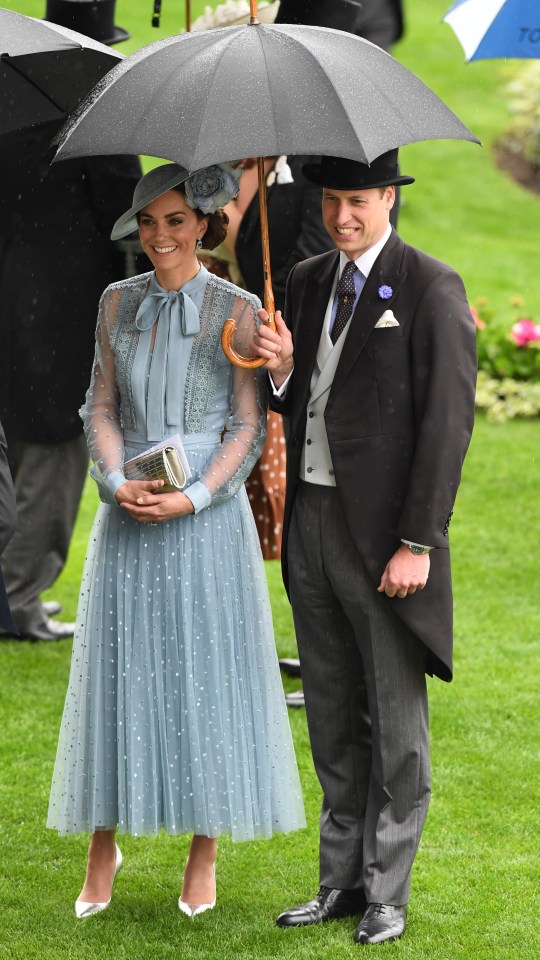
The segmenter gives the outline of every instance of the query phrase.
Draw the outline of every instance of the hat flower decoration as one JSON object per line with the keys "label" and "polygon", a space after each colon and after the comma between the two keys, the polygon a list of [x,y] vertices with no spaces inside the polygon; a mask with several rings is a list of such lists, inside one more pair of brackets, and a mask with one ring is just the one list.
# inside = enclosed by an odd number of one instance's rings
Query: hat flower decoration
{"label": "hat flower decoration", "polygon": [[192,209],[198,208],[205,214],[213,214],[219,208],[224,206],[238,195],[239,191],[238,181],[242,172],[240,168],[236,169],[230,164],[223,163],[209,166],[196,172],[185,181],[186,203]]}

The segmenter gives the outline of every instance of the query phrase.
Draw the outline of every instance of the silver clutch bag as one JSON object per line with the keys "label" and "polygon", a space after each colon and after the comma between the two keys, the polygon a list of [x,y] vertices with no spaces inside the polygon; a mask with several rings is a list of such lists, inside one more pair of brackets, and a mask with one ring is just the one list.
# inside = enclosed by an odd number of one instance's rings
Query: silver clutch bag
{"label": "silver clutch bag", "polygon": [[161,488],[161,492],[173,492],[184,487],[187,479],[185,471],[180,460],[179,453],[175,446],[169,445],[156,450],[151,450],[141,454],[125,462],[124,467],[124,474],[127,480],[152,480],[161,479],[165,481],[165,486]]}

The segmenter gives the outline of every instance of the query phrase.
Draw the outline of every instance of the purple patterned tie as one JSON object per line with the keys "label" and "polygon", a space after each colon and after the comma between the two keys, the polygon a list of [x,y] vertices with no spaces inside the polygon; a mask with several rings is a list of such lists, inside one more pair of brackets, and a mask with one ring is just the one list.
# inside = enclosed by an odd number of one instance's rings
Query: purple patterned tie
{"label": "purple patterned tie", "polygon": [[354,279],[354,274],[357,269],[356,265],[353,261],[349,260],[345,266],[337,285],[336,292],[338,299],[338,305],[334,322],[330,336],[333,344],[335,344],[346,325],[351,315],[356,295]]}

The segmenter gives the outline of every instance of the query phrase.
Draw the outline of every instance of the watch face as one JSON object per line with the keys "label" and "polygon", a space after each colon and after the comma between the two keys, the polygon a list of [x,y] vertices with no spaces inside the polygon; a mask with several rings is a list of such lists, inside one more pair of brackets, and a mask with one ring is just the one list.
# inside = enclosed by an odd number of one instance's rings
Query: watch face
{"label": "watch face", "polygon": [[418,545],[410,545],[410,548],[413,554],[418,555],[422,555],[429,552],[427,549]]}

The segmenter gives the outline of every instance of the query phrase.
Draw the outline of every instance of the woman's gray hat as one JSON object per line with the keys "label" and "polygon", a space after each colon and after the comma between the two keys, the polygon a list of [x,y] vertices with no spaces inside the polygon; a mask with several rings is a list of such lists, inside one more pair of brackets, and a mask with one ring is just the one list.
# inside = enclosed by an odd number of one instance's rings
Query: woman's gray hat
{"label": "woman's gray hat", "polygon": [[381,155],[368,164],[343,158],[323,156],[319,164],[307,164],[302,167],[303,173],[309,181],[323,187],[338,190],[359,190],[396,185],[405,185],[415,182],[413,177],[400,175],[398,164],[398,150],[396,149]]}
{"label": "woman's gray hat", "polygon": [[182,183],[190,176],[189,171],[179,165],[173,163],[161,165],[152,170],[141,178],[135,189],[131,208],[127,211],[116,221],[111,234],[111,240],[118,240],[129,235],[138,229],[136,214],[155,199]]}

